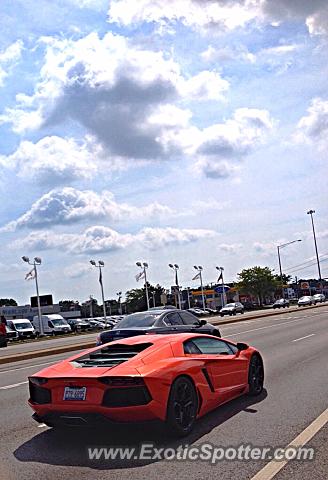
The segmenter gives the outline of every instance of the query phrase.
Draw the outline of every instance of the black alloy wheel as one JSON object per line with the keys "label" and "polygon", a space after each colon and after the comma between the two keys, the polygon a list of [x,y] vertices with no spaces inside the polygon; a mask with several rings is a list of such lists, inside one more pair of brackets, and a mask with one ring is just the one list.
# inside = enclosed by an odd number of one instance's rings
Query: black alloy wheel
{"label": "black alloy wheel", "polygon": [[187,377],[179,377],[173,382],[171,389],[168,402],[167,415],[167,423],[173,433],[177,436],[181,437],[189,434],[193,428],[196,419],[198,407],[198,399],[196,391],[192,381]]}
{"label": "black alloy wheel", "polygon": [[249,390],[248,394],[252,396],[258,395],[262,392],[263,388],[264,380],[264,371],[263,362],[261,358],[258,354],[254,354],[250,361],[248,379],[249,386]]}

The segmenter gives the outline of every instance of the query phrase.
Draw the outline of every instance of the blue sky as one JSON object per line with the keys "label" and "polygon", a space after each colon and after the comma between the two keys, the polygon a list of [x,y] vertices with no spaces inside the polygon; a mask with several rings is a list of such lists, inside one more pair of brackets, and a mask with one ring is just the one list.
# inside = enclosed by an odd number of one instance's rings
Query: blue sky
{"label": "blue sky", "polygon": [[325,1],[255,0],[139,0],[70,0],[14,1],[4,0],[0,7],[0,189],[1,297],[13,297],[25,305],[34,291],[34,283],[23,281],[28,268],[21,260],[22,255],[41,256],[40,281],[42,293],[53,293],[56,300],[72,298],[84,301],[90,294],[100,297],[97,274],[89,263],[90,258],[105,260],[104,282],[107,298],[114,298],[117,291],[135,287],[136,261],[149,261],[149,281],[169,287],[174,280],[167,263],[180,264],[180,284],[193,286],[193,264],[203,265],[205,282],[216,281],[216,265],[224,265],[226,281],[233,281],[241,268],[259,265],[277,269],[276,245],[300,238],[302,242],[282,249],[283,271],[305,278],[317,276],[310,219],[306,211],[314,208],[323,276],[328,276],[327,166],[328,126],[327,58],[328,8]]}

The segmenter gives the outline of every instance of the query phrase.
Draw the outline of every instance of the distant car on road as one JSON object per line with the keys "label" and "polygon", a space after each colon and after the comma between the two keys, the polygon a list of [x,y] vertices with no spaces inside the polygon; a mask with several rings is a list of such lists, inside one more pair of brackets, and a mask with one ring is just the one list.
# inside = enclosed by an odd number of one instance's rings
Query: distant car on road
{"label": "distant car on road", "polygon": [[313,294],[313,299],[314,299],[316,303],[322,303],[326,301],[326,298],[324,294],[315,294],[314,296]]}
{"label": "distant car on road", "polygon": [[201,320],[187,311],[175,309],[170,310],[149,310],[128,315],[110,330],[101,332],[97,338],[97,345],[103,344],[120,339],[138,335],[149,334],[194,333],[216,335],[214,336],[221,337],[219,329],[205,320]]}
{"label": "distant car on road", "polygon": [[302,296],[298,301],[298,307],[305,306],[309,306],[313,304],[316,304],[316,302],[312,296]]}
{"label": "distant car on road", "polygon": [[244,306],[239,302],[233,302],[227,304],[222,308],[221,309],[219,313],[222,318],[225,315],[235,315],[238,313],[244,314]]}
{"label": "distant car on road", "polygon": [[276,300],[274,304],[273,305],[273,309],[277,309],[289,307],[289,300],[281,298],[281,299]]}

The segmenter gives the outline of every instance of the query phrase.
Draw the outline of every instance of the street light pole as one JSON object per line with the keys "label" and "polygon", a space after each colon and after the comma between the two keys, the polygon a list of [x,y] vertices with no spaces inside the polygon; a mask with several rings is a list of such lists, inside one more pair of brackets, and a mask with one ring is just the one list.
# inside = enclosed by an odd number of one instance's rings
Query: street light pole
{"label": "street light pole", "polygon": [[38,278],[37,265],[41,265],[41,258],[39,257],[35,257],[33,263],[29,262],[29,257],[23,255],[22,260],[32,266],[33,266],[34,275],[36,286],[37,300],[38,310],[38,314],[40,333],[39,331],[40,336],[43,336],[44,334],[42,321],[42,317],[40,299],[39,291]]}
{"label": "street light pole", "polygon": [[201,266],[197,266],[195,265],[194,267],[199,273],[200,282],[201,286],[201,292],[202,296],[203,310],[205,311],[206,306],[205,303],[204,291],[203,286],[203,282],[202,275],[203,267]]}
{"label": "street light pole", "polygon": [[303,240],[299,239],[296,239],[298,240],[294,240],[281,245],[278,245],[277,248],[278,258],[279,266],[280,278],[282,286],[282,297],[285,298],[285,295],[283,285],[283,278],[282,267],[281,262],[280,249],[297,242],[301,242]]}
{"label": "street light pole", "polygon": [[146,297],[147,309],[148,311],[150,307],[149,300],[149,295],[148,291],[147,278],[146,269],[147,269],[149,265],[145,262],[141,263],[142,262],[136,262],[136,265],[140,267],[141,268],[143,272],[143,276],[145,281],[145,289]]}
{"label": "street light pole", "polygon": [[315,230],[313,218],[313,213],[315,213],[315,210],[310,210],[306,213],[309,214],[311,217],[312,226],[314,242],[316,255],[318,270],[319,278],[320,282],[322,280],[321,273],[319,258],[317,244]]}
{"label": "street light pole", "polygon": [[223,306],[227,303],[227,299],[225,289],[225,287],[223,275],[224,267],[220,266],[222,267],[217,267],[215,268],[221,272],[220,275],[222,283],[222,294]]}
{"label": "street light pole", "polygon": [[105,329],[107,326],[107,318],[105,301],[104,297],[104,293],[102,275],[102,269],[104,266],[104,262],[100,260],[98,261],[98,265],[94,260],[90,260],[90,263],[94,266],[99,269],[99,282],[101,286],[101,291],[103,307],[103,311],[105,323]]}
{"label": "street light pole", "polygon": [[179,265],[175,264],[169,264],[169,267],[173,269],[175,272],[175,282],[178,292],[178,303],[180,311],[182,309],[181,302],[180,288],[178,279],[178,275]]}

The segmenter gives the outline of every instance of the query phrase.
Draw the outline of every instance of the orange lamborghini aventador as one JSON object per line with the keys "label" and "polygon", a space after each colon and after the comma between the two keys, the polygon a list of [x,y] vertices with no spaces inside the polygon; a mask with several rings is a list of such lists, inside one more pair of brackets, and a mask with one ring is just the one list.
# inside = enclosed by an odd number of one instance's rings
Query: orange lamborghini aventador
{"label": "orange lamborghini aventador", "polygon": [[159,419],[167,423],[172,432],[182,436],[188,434],[192,429],[197,418],[222,404],[243,394],[259,395],[263,388],[264,375],[263,360],[258,351],[244,343],[234,343],[214,336],[194,333],[163,335],[158,334],[137,336],[116,341],[80,353],[45,369],[29,377],[30,398],[28,403],[34,411],[33,419],[53,427],[87,425],[107,422],[135,422]]}

